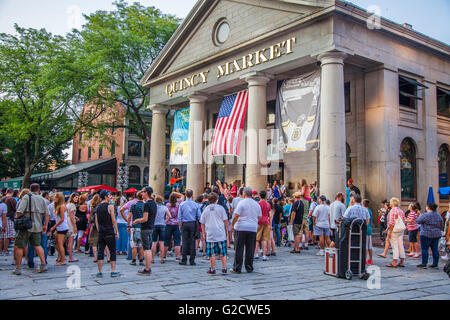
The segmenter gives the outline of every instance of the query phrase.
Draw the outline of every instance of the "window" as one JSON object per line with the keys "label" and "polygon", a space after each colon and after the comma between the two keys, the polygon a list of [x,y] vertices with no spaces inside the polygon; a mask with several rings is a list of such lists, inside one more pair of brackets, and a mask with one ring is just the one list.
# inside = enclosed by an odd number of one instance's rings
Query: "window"
{"label": "window", "polygon": [[81,161],[81,154],[82,150],[80,149],[78,149],[78,161]]}
{"label": "window", "polygon": [[128,141],[128,155],[131,156],[139,157],[141,156],[142,142],[138,141]]}
{"label": "window", "polygon": [[103,152],[103,147],[100,146],[99,149],[99,158],[102,158]]}
{"label": "window", "polygon": [[88,158],[90,161],[91,157],[91,147],[89,147],[88,150]]}
{"label": "window", "polygon": [[450,117],[450,91],[437,87],[437,114],[441,116]]}
{"label": "window", "polygon": [[144,180],[143,183],[145,186],[149,185],[149,167],[147,167],[144,169],[143,180]]}
{"label": "window", "polygon": [[116,145],[114,140],[111,144],[111,155],[115,155],[115,149]]}
{"label": "window", "polygon": [[351,150],[349,145],[347,143],[346,145],[346,169],[347,181],[352,178],[351,165]]}
{"label": "window", "polygon": [[147,157],[149,152],[149,144],[150,143],[146,142],[144,144],[144,157]]}
{"label": "window", "polygon": [[130,166],[129,169],[129,183],[132,184],[140,184],[140,174],[141,176],[140,168],[137,166]]}
{"label": "window", "polygon": [[[438,155],[439,161],[439,186],[440,188],[449,186],[450,166],[450,155],[449,146],[445,144],[444,144],[440,147]],[[449,195],[440,195],[440,199],[449,199]]]}
{"label": "window", "polygon": [[411,78],[403,76],[399,76],[399,103],[401,106],[413,109],[416,109],[417,105],[417,100],[422,100],[417,90],[429,88],[419,82]]}
{"label": "window", "polygon": [[116,122],[113,122],[112,125],[112,134],[115,134],[116,132]]}
{"label": "window", "polygon": [[416,200],[416,150],[414,142],[409,138],[405,138],[401,144],[400,150],[401,156],[400,162],[401,172],[401,198],[409,200]]}
{"label": "window", "polygon": [[267,125],[269,126],[271,125],[275,125],[276,111],[276,101],[271,101],[267,102]]}
{"label": "window", "polygon": [[351,102],[350,104],[351,97],[350,92],[351,94],[350,86],[350,82],[346,82],[344,85],[344,89],[345,105],[345,111],[346,113],[350,113],[351,111]]}

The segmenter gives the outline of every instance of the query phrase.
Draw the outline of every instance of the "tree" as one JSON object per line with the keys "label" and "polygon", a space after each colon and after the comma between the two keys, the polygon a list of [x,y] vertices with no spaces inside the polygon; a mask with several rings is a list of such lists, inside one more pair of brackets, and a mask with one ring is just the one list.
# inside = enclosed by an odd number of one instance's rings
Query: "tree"
{"label": "tree", "polygon": [[[63,149],[80,130],[92,129],[92,122],[102,114],[102,108],[97,108],[93,114],[80,114],[81,107],[89,101],[100,101],[97,93],[98,83],[85,77],[88,72],[88,66],[80,54],[78,38],[70,35],[66,38],[59,36],[54,36],[43,29],[38,30],[21,28],[15,25],[17,36],[0,33],[0,91],[2,95],[0,99],[0,135],[7,137],[11,152],[3,152],[1,157],[11,160],[21,154],[21,159],[18,163],[19,167],[23,165],[23,186],[28,187],[30,177],[36,170],[44,168],[52,160],[59,160]],[[89,74],[94,74],[89,69]]]}
{"label": "tree", "polygon": [[149,98],[149,91],[142,86],[140,82],[148,68],[156,58],[180,23],[180,19],[172,15],[163,14],[154,7],[145,7],[137,3],[130,5],[123,1],[114,2],[116,10],[110,12],[98,11],[86,17],[87,22],[83,27],[81,32],[77,33],[80,38],[81,46],[85,60],[91,62],[91,70],[96,70],[96,78],[107,90],[102,91],[102,101],[108,101],[109,106],[115,103],[121,103],[127,110],[127,117],[130,121],[129,126],[143,139],[149,141],[151,133],[150,126],[146,123],[144,113],[148,112]]}

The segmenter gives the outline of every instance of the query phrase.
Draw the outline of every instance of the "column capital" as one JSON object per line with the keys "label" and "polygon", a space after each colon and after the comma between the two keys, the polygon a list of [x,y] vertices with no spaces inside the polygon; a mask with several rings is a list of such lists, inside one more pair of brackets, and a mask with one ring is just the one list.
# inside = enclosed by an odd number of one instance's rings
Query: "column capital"
{"label": "column capital", "polygon": [[344,61],[348,54],[340,51],[327,51],[329,52],[325,52],[318,55],[317,59],[321,62],[322,66],[328,64],[339,64],[344,65]]}
{"label": "column capital", "polygon": [[167,113],[169,110],[167,106],[160,104],[153,104],[149,107],[153,114],[167,114]]}
{"label": "column capital", "polygon": [[193,94],[188,95],[188,98],[191,103],[202,103],[208,100],[208,96],[204,94],[197,92],[191,93]]}
{"label": "column capital", "polygon": [[258,72],[250,72],[246,74],[245,74],[240,77],[240,79],[245,81],[247,82],[249,86],[266,86],[269,81],[274,78],[272,75],[266,73]]}

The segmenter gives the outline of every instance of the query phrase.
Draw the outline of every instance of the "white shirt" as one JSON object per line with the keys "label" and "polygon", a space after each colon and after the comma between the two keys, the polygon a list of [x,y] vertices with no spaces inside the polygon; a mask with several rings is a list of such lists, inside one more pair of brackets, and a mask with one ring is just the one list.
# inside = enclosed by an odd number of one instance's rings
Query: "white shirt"
{"label": "white shirt", "polygon": [[1,202],[0,205],[0,228],[3,228],[2,222],[3,224],[3,215],[6,215],[7,213],[7,205],[3,202]]}
{"label": "white shirt", "polygon": [[262,216],[261,206],[254,199],[247,198],[238,203],[237,207],[235,210],[235,214],[240,215],[234,227],[235,231],[240,231],[257,232],[258,228],[258,218]]}
{"label": "white shirt", "polygon": [[330,206],[330,225],[331,229],[336,229],[337,226],[336,225],[335,221],[338,220],[343,217],[344,214],[346,210],[346,206],[340,201],[336,200]]}
{"label": "white shirt", "polygon": [[205,225],[206,239],[207,242],[221,242],[227,240],[224,222],[228,220],[228,218],[225,209],[220,205],[216,204],[212,204],[207,206],[204,210],[201,216],[200,221],[201,224]]}
{"label": "white shirt", "polygon": [[329,206],[322,204],[320,204],[315,208],[313,213],[312,216],[317,218],[316,219],[316,226],[322,228],[330,228],[329,220],[330,208]]}

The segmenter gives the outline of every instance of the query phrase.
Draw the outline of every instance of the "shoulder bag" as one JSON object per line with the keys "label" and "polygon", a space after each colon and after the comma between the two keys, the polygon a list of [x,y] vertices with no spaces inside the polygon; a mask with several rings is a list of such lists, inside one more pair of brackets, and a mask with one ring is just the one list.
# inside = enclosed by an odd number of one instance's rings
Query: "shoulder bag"
{"label": "shoulder bag", "polygon": [[394,227],[392,231],[395,233],[403,232],[406,228],[405,224],[404,224],[403,220],[399,215],[397,212],[397,219],[396,217]]}
{"label": "shoulder bag", "polygon": [[25,214],[19,218],[16,218],[14,221],[14,226],[15,230],[27,230],[32,228],[31,208],[31,201],[32,197],[31,194],[28,194],[29,199],[28,200],[28,210],[29,216],[26,216]]}

